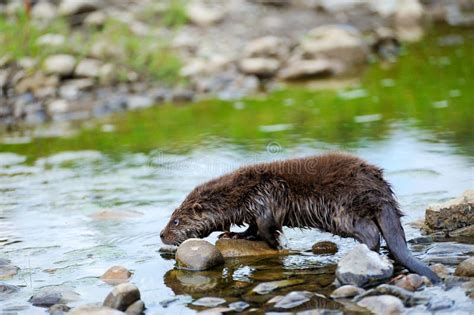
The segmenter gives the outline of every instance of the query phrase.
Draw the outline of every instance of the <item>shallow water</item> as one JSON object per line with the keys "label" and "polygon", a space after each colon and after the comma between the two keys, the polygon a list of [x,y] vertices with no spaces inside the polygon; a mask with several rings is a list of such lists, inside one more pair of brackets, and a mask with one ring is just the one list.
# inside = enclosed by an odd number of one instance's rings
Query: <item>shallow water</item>
{"label": "shallow water", "polygon": [[[150,314],[173,313],[187,314],[198,308],[187,303],[202,296],[220,296],[231,302],[244,299],[253,306],[259,306],[270,298],[247,295],[257,282],[286,278],[304,278],[305,284],[277,291],[278,295],[299,288],[328,295],[334,276],[334,263],[356,242],[316,231],[285,230],[289,248],[302,251],[288,256],[229,261],[224,268],[199,274],[174,270],[174,260],[157,252],[161,245],[159,234],[173,210],[195,185],[245,164],[343,149],[358,155],[384,168],[406,214],[405,223],[421,218],[427,205],[457,196],[474,185],[474,165],[472,91],[466,83],[473,80],[472,43],[440,48],[436,43],[447,34],[433,34],[424,42],[409,48],[398,64],[387,67],[375,65],[363,77],[360,84],[343,91],[313,92],[298,88],[276,91],[267,98],[244,100],[238,103],[209,102],[182,108],[166,106],[112,117],[84,125],[78,135],[66,138],[40,138],[26,144],[11,144],[11,139],[31,137],[31,132],[4,135],[0,151],[0,245],[2,256],[21,268],[18,274],[5,282],[21,286],[21,290],[0,303],[0,313],[14,310],[26,314],[44,314],[44,309],[32,307],[27,301],[33,292],[45,286],[66,286],[80,294],[80,300],[69,305],[101,301],[112,288],[97,278],[111,265],[122,265],[134,271],[132,281],[139,287]],[[318,256],[305,252],[317,240],[332,240],[341,248],[335,256]],[[126,211],[127,216],[117,220],[101,220],[93,215],[102,210]],[[460,306],[470,306],[461,292],[453,295]],[[419,231],[405,224],[408,240],[419,235]],[[337,309],[343,306],[322,300],[318,307]],[[452,59],[450,67],[436,64],[442,56]],[[417,74],[427,79],[422,83],[418,77],[406,77],[417,65]],[[472,42],[472,34],[456,30],[468,42]],[[426,249],[417,247],[416,255],[422,255]],[[434,63],[416,64],[432,58]],[[177,296],[177,301],[159,304]]]}

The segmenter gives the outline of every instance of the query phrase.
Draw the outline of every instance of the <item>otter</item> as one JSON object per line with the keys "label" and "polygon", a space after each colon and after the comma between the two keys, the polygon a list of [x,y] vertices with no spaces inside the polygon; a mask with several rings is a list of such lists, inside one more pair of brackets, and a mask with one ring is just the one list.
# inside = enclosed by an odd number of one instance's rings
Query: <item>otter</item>
{"label": "otter", "polygon": [[[426,276],[435,284],[440,281],[435,273],[412,255],[407,246],[405,235],[400,219],[403,215],[390,184],[384,179],[382,169],[368,163],[360,158],[344,153],[336,152],[315,156],[270,162],[241,167],[235,171],[200,185],[190,192],[183,202],[172,214],[169,222],[159,235],[165,244],[178,245],[188,238],[203,238],[215,231],[223,231],[225,235],[233,238],[256,239],[264,240],[272,248],[279,248],[279,237],[284,226],[292,228],[315,228],[345,237],[351,237],[364,244],[374,251],[379,252],[381,236],[385,239],[388,248],[396,260],[411,271]],[[230,232],[231,225],[241,226],[248,225],[246,231],[238,233]]]}

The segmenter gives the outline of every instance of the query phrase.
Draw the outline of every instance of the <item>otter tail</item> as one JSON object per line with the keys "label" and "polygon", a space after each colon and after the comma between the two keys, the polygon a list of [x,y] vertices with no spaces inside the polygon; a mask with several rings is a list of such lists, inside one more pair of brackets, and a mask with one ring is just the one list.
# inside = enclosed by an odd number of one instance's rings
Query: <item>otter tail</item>
{"label": "otter tail", "polygon": [[404,231],[401,225],[398,213],[391,206],[384,206],[376,220],[377,223],[390,251],[396,260],[403,265],[409,270],[415,273],[428,277],[432,283],[436,283],[440,282],[439,277],[426,265],[414,257],[408,248],[406,243]]}

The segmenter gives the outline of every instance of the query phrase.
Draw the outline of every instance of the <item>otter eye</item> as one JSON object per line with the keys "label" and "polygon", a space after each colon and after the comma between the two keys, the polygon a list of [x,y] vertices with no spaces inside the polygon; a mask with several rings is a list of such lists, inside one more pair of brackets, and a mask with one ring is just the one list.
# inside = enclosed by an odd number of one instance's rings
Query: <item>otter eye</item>
{"label": "otter eye", "polygon": [[173,222],[175,226],[179,225],[179,219],[175,219]]}

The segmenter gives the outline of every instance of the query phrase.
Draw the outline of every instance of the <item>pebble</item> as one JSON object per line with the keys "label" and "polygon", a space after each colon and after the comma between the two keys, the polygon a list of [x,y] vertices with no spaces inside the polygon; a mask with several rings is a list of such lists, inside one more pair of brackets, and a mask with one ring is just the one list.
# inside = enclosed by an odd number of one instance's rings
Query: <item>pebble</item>
{"label": "pebble", "polygon": [[338,288],[331,293],[330,297],[337,299],[338,298],[351,298],[361,294],[365,292],[365,290],[356,286],[352,285],[345,285]]}
{"label": "pebble", "polygon": [[19,291],[19,287],[12,285],[6,283],[0,282],[0,301],[8,299],[8,296]]}
{"label": "pebble", "polygon": [[288,287],[301,284],[305,282],[304,280],[300,279],[291,279],[287,280],[283,280],[260,283],[251,291],[259,294],[267,294],[277,289]]}
{"label": "pebble", "polygon": [[429,301],[427,305],[428,310],[433,311],[437,311],[450,308],[454,305],[454,301],[448,298],[444,297],[433,296]]}
{"label": "pebble", "polygon": [[230,309],[236,312],[241,312],[251,306],[247,303],[243,301],[238,301],[236,302],[230,303],[229,306]]}
{"label": "pebble", "polygon": [[[16,266],[9,264],[5,263],[7,264],[0,264],[0,280],[4,279],[8,279],[14,276],[18,273],[19,268]],[[1,166],[1,162],[0,164]]]}
{"label": "pebble", "polygon": [[178,266],[182,269],[192,270],[196,271],[209,269],[224,263],[224,258],[220,252],[215,246],[208,242],[204,240],[200,239],[188,239],[181,244],[178,248],[176,254],[176,259]]}
{"label": "pebble", "polygon": [[251,58],[245,58],[239,61],[239,67],[240,71],[246,74],[253,75],[260,77],[270,77],[274,75],[278,70],[280,66],[280,62],[276,59],[272,58],[253,57]]}
{"label": "pebble", "polygon": [[154,104],[153,98],[143,95],[132,95],[128,97],[127,102],[127,108],[132,110],[150,107]]}
{"label": "pebble", "polygon": [[41,1],[36,4],[33,7],[31,11],[31,16],[33,19],[40,20],[44,20],[46,21],[54,19],[57,15],[57,8],[55,5],[48,1]]}
{"label": "pebble", "polygon": [[430,269],[437,274],[440,278],[444,278],[448,276],[449,275],[449,271],[447,267],[444,265],[440,263],[437,263],[430,266]]}
{"label": "pebble", "polygon": [[363,307],[378,315],[389,315],[402,314],[405,309],[403,304],[399,298],[389,295],[382,295],[378,296],[366,297],[357,303],[358,305]]}
{"label": "pebble", "polygon": [[143,301],[142,300],[138,300],[129,306],[125,311],[127,315],[138,315],[142,314],[145,309],[145,305]]}
{"label": "pebble", "polygon": [[296,307],[301,305],[311,300],[311,298],[313,294],[311,292],[305,291],[294,291],[287,294],[274,305],[275,308],[281,308],[288,309]]}
{"label": "pebble", "polygon": [[122,266],[111,266],[100,278],[101,280],[109,284],[115,285],[118,284],[122,283],[127,282],[131,275],[131,272],[126,268]]}
{"label": "pebble", "polygon": [[197,25],[202,26],[209,26],[215,24],[219,22],[224,18],[225,14],[223,10],[219,8],[215,8],[198,2],[194,2],[187,6],[187,15],[191,22]]}
{"label": "pebble", "polygon": [[318,255],[325,254],[333,254],[337,253],[338,249],[337,243],[336,245],[335,243],[328,241],[321,241],[323,242],[318,242],[313,245],[312,248],[312,252],[315,254],[320,254]]}
{"label": "pebble", "polygon": [[59,34],[54,34],[50,33],[41,36],[37,39],[36,43],[39,45],[48,46],[62,46],[65,42],[65,38],[63,35]]}
{"label": "pebble", "polygon": [[455,276],[466,277],[474,277],[474,257],[472,257],[466,260],[465,260],[458,265],[455,270],[454,274]]}
{"label": "pebble", "polygon": [[80,77],[92,78],[96,78],[99,77],[100,71],[102,64],[99,60],[87,58],[82,60],[81,60],[77,65],[74,72],[75,76]]}
{"label": "pebble", "polygon": [[383,281],[390,278],[393,273],[393,265],[386,257],[382,256],[375,252],[368,249],[368,247],[364,244],[357,245],[339,261],[336,271],[336,276],[341,284],[351,284],[360,287],[362,287]]}
{"label": "pebble", "polygon": [[424,278],[421,276],[417,274],[408,274],[410,275],[403,276],[399,279],[394,282],[395,287],[396,286],[412,292],[418,290],[424,283]]}
{"label": "pebble", "polygon": [[70,311],[71,309],[70,307],[65,304],[55,304],[48,308],[48,310],[49,314],[54,315],[62,315]]}
{"label": "pebble", "polygon": [[108,295],[104,301],[103,306],[108,307],[122,311],[124,311],[131,305],[136,301],[140,300],[140,293],[138,288],[134,284],[128,283],[123,283],[116,286]]}
{"label": "pebble", "polygon": [[211,307],[215,307],[222,304],[226,303],[226,300],[222,298],[212,297],[204,297],[192,302],[193,305],[200,306]]}
{"label": "pebble", "polygon": [[73,56],[65,54],[59,54],[57,55],[52,55],[46,58],[43,63],[43,68],[46,73],[58,75],[64,77],[72,75],[76,64],[76,60]]}

